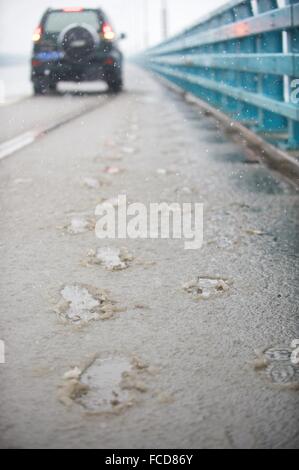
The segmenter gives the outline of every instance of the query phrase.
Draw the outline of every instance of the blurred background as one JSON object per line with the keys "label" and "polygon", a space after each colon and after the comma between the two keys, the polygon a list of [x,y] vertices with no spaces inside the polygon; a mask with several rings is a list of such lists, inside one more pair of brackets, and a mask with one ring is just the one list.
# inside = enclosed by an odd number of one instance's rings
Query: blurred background
{"label": "blurred background", "polygon": [[11,99],[21,95],[31,93],[31,85],[28,78],[29,72],[29,59],[32,46],[32,34],[38,24],[43,13],[48,7],[76,6],[93,7],[101,6],[108,15],[117,32],[127,33],[127,40],[122,43],[122,49],[127,56],[159,42],[167,35],[171,35],[198,20],[201,16],[226,3],[226,0],[210,0],[206,2],[195,0],[101,0],[97,1],[89,0],[27,0],[23,2],[19,0],[0,0],[0,102]]}

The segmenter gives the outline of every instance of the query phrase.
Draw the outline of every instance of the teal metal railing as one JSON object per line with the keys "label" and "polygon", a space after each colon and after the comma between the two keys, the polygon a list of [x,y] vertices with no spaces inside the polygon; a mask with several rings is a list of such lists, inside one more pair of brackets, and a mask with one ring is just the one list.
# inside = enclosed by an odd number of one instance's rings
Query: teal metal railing
{"label": "teal metal railing", "polygon": [[276,144],[289,149],[299,149],[299,89],[299,57],[299,1],[289,0],[283,2],[276,0],[233,0],[228,3],[181,33],[146,51],[139,57],[139,61],[145,66],[228,115],[233,119],[241,122],[256,132],[262,134]]}

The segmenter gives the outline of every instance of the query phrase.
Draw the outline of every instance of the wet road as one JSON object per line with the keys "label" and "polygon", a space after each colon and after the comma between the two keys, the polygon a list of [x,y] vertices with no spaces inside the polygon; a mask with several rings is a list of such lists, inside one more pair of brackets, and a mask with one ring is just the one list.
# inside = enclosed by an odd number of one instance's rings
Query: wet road
{"label": "wet road", "polygon": [[[1,300],[0,335],[6,346],[6,364],[0,366],[0,443],[3,448],[169,448],[254,448],[299,447],[299,371],[290,358],[292,340],[299,338],[298,308],[298,195],[292,187],[260,165],[252,162],[248,154],[225,136],[212,120],[168,90],[143,71],[128,68],[126,92],[117,97],[89,94],[33,98],[0,108],[1,125],[0,142],[2,146],[26,132],[34,136],[32,143],[0,161],[1,234],[0,239],[1,275],[0,296]],[[127,240],[99,241],[95,235],[95,208],[105,200],[127,193],[128,202],[204,202],[204,245],[200,251],[186,251],[182,240]],[[115,270],[108,270],[112,255]],[[203,284],[209,291],[202,299]]]}

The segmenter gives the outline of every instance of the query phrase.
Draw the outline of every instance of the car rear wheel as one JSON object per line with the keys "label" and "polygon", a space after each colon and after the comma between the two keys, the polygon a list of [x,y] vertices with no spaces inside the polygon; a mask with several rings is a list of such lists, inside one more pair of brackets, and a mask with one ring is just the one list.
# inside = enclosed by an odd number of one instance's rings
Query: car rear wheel
{"label": "car rear wheel", "polygon": [[35,81],[33,82],[33,86],[34,94],[37,95],[41,95],[45,93],[45,86],[43,82],[39,81]]}
{"label": "car rear wheel", "polygon": [[57,89],[57,83],[53,82],[49,82],[48,80],[36,80],[33,82],[33,86],[34,94],[37,95],[42,95],[46,94],[50,92],[53,93],[55,93]]}
{"label": "car rear wheel", "polygon": [[110,79],[107,81],[109,92],[114,93],[120,93],[123,89],[123,80],[119,77]]}
{"label": "car rear wheel", "polygon": [[52,82],[52,83],[49,84],[49,91],[53,93],[56,93],[57,89],[57,83]]}

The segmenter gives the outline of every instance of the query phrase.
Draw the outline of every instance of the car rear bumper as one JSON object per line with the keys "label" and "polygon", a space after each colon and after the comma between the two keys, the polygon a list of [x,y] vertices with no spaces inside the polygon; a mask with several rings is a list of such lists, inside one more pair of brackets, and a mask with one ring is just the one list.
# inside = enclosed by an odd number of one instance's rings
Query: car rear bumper
{"label": "car rear bumper", "polygon": [[93,59],[79,63],[74,63],[58,58],[55,60],[42,60],[41,54],[32,57],[32,67],[31,80],[34,81],[39,79],[46,78],[53,82],[62,81],[70,81],[79,82],[83,81],[106,80],[112,75],[121,75],[121,67],[122,63],[121,58],[111,55]]}

